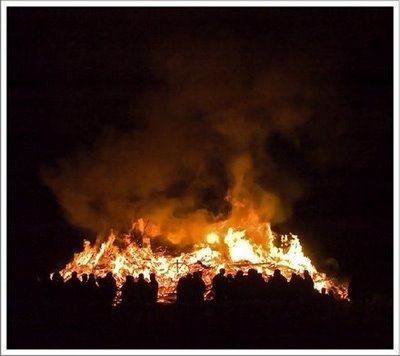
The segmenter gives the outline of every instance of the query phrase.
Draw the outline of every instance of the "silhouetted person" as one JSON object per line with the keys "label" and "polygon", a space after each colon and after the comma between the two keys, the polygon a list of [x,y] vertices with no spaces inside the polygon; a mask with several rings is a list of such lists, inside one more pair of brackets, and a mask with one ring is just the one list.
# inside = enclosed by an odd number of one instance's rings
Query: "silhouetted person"
{"label": "silhouetted person", "polygon": [[92,273],[90,273],[86,285],[85,284],[87,291],[87,296],[88,304],[95,304],[98,302],[99,294],[99,287],[97,283],[95,275]]}
{"label": "silhouetted person", "polygon": [[99,280],[98,279],[100,289],[101,291],[101,296],[106,307],[107,306],[111,306],[114,298],[115,298],[117,290],[116,280],[114,278],[112,274],[112,272],[108,272],[105,277]]}
{"label": "silhouetted person", "polygon": [[104,278],[99,276],[96,277],[96,282],[98,286],[97,301],[97,305],[102,308],[107,305],[107,295]]}
{"label": "silhouetted person", "polygon": [[48,313],[45,317],[49,319],[50,322],[61,323],[65,321],[65,317],[68,313],[67,312],[67,299],[66,295],[64,279],[59,272],[55,272],[52,276],[49,284],[48,295],[48,300],[49,304],[48,306],[50,309]]}
{"label": "silhouetted person", "polygon": [[212,289],[214,293],[215,298],[213,299],[218,302],[225,301],[227,296],[227,286],[228,282],[226,277],[225,276],[225,269],[221,267],[218,274],[216,274],[212,280]]}
{"label": "silhouetted person", "polygon": [[77,318],[79,313],[79,309],[82,302],[82,283],[79,279],[76,271],[73,271],[71,277],[65,284],[66,295],[68,300],[69,317],[73,319]]}
{"label": "silhouetted person", "polygon": [[145,306],[147,302],[148,292],[148,284],[146,280],[144,278],[144,274],[140,273],[138,277],[138,279],[135,285],[135,299],[138,306]]}
{"label": "silhouetted person", "polygon": [[188,273],[184,281],[184,292],[185,296],[186,304],[190,305],[193,304],[194,298],[195,300],[194,294],[195,296],[195,286],[194,277],[192,273]]}
{"label": "silhouetted person", "polygon": [[50,292],[51,296],[54,300],[62,298],[64,295],[64,280],[60,273],[59,272],[55,272],[52,276],[50,286]]}
{"label": "silhouetted person", "polygon": [[186,277],[185,276],[181,276],[178,281],[177,286],[176,293],[177,291],[177,298],[176,303],[177,301],[178,306],[182,306],[186,303],[185,296],[185,281]]}
{"label": "silhouetted person", "polygon": [[92,285],[96,285],[98,287],[94,273],[90,273],[88,279],[87,283]]}
{"label": "silhouetted person", "polygon": [[88,275],[85,273],[83,273],[81,277],[81,302],[82,306],[83,306],[87,305],[90,301],[90,294],[88,284]]}
{"label": "silhouetted person", "polygon": [[335,307],[336,301],[330,296],[329,296],[325,287],[321,288],[321,292],[316,294],[316,298],[313,298],[312,304],[315,313],[318,313],[320,319],[328,321],[335,317]]}
{"label": "silhouetted person", "polygon": [[127,275],[125,279],[125,283],[122,285],[121,290],[121,306],[128,308],[131,308],[134,304],[135,285],[133,276],[131,275]]}
{"label": "silhouetted person", "polygon": [[281,299],[286,296],[287,292],[287,283],[288,285],[286,278],[282,275],[280,270],[276,269],[274,272],[273,277],[269,280],[267,284],[268,284],[269,292],[271,297],[277,299]]}
{"label": "silhouetted person", "polygon": [[65,299],[65,285],[64,280],[60,273],[59,272],[55,272],[52,276],[51,281],[49,287],[49,300],[51,305],[55,307],[56,310],[60,310],[64,307]]}
{"label": "silhouetted person", "polygon": [[245,282],[244,274],[242,270],[238,270],[240,271],[237,271],[233,280],[232,289],[232,294],[233,300],[238,301],[242,301],[244,298],[245,292],[244,294]]}
{"label": "silhouetted person", "polygon": [[265,284],[261,274],[258,273],[256,269],[252,268],[250,268],[247,275],[246,282],[246,295],[248,300],[253,300],[260,299],[264,291]]}
{"label": "silhouetted person", "polygon": [[72,272],[71,278],[65,283],[67,295],[69,299],[69,301],[73,302],[77,302],[81,297],[81,283],[82,283],[79,279],[76,271]]}
{"label": "silhouetted person", "polygon": [[150,276],[150,281],[148,285],[149,297],[148,296],[150,306],[154,306],[157,302],[158,298],[158,291],[159,285],[156,279],[156,277],[155,273],[151,273]]}
{"label": "silhouetted person", "polygon": [[227,275],[227,286],[226,297],[228,301],[232,301],[234,298],[234,290],[233,292],[234,286],[234,279],[232,274],[230,273],[228,274]]}
{"label": "silhouetted person", "polygon": [[88,281],[88,277],[87,273],[83,273],[81,277],[81,279],[82,283],[86,283]]}
{"label": "silhouetted person", "polygon": [[202,272],[197,270],[194,274],[193,283],[193,299],[194,303],[198,304],[202,304],[204,300],[204,294],[206,290],[206,286],[203,280],[202,279]]}
{"label": "silhouetted person", "polygon": [[311,296],[313,294],[314,290],[314,282],[308,270],[304,270],[303,277],[304,275],[304,286],[305,292],[307,296]]}
{"label": "silhouetted person", "polygon": [[302,296],[303,294],[303,278],[299,276],[299,275],[293,272],[290,279],[288,287],[289,287],[289,291],[290,297],[294,300]]}
{"label": "silhouetted person", "polygon": [[89,318],[88,322],[94,319],[98,311],[99,306],[102,305],[102,301],[99,287],[97,283],[95,275],[92,273],[90,273],[87,282],[83,284],[85,298],[85,307],[86,313]]}

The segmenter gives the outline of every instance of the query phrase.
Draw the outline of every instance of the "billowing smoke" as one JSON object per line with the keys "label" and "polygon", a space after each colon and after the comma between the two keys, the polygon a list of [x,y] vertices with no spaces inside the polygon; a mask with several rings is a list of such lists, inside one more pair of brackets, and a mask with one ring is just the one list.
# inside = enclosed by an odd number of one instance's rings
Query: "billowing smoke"
{"label": "billowing smoke", "polygon": [[149,65],[153,74],[154,85],[140,97],[130,115],[137,128],[124,132],[110,128],[87,149],[59,161],[59,167],[43,169],[43,179],[57,197],[72,223],[102,233],[111,229],[126,230],[140,217],[159,227],[154,233],[164,236],[174,243],[191,244],[200,238],[208,224],[231,217],[233,200],[249,201],[262,220],[274,223],[282,221],[289,216],[293,202],[301,196],[301,186],[279,164],[269,153],[268,144],[270,138],[277,134],[295,144],[297,131],[309,118],[312,92],[307,84],[309,80],[299,65],[293,66],[290,59],[273,61],[274,55],[264,51],[254,54],[239,41],[226,40],[222,41],[187,40],[183,37],[155,45]]}

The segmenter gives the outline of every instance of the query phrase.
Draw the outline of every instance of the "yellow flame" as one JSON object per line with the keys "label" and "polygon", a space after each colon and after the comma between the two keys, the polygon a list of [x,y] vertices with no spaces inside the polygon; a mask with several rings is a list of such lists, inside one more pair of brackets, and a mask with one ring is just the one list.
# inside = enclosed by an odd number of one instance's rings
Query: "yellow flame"
{"label": "yellow flame", "polygon": [[254,252],[252,244],[244,238],[245,236],[245,231],[235,231],[231,228],[229,228],[224,240],[224,242],[228,245],[229,249],[229,253],[232,261],[234,262],[243,261],[248,261],[254,263],[260,262],[259,256]]}
{"label": "yellow flame", "polygon": [[214,233],[216,232],[212,232],[208,234],[207,233],[206,240],[208,244],[214,244],[219,243],[219,238],[218,234]]}
{"label": "yellow flame", "polygon": [[[116,279],[118,287],[122,286],[127,275],[137,276],[142,272],[147,280],[150,273],[155,273],[159,283],[159,301],[167,301],[174,297],[179,278],[197,270],[203,271],[202,277],[209,289],[213,278],[220,268],[225,268],[228,273],[235,274],[238,270],[257,269],[263,276],[266,281],[276,268],[280,269],[282,273],[288,280],[293,272],[301,274],[306,270],[310,272],[316,289],[335,289],[337,295],[343,298],[347,297],[347,290],[344,285],[336,283],[323,273],[318,272],[309,258],[304,255],[299,239],[295,234],[279,235],[273,232],[269,223],[261,222],[253,209],[245,204],[236,202],[239,210],[247,213],[243,215],[234,210],[231,220],[215,223],[207,227],[202,231],[209,231],[203,238],[204,243],[200,245],[195,245],[191,253],[182,253],[178,256],[171,256],[164,252],[153,252],[149,243],[141,247],[131,242],[123,234],[120,238],[112,231],[107,241],[98,246],[91,246],[90,241],[84,240],[83,251],[75,254],[73,259],[60,273],[67,280],[75,270],[80,275],[84,273],[93,273],[99,277],[105,276],[107,272],[111,271]],[[144,220],[140,219],[132,226],[144,234]],[[155,226],[154,230],[158,235],[160,230]],[[146,240],[151,239],[151,235],[145,235]],[[115,244],[120,241],[125,243]]]}

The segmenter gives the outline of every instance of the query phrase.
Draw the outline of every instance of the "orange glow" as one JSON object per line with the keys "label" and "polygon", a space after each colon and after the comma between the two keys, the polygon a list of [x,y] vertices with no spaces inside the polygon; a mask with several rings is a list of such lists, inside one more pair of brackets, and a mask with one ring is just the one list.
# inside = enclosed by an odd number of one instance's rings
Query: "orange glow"
{"label": "orange glow", "polygon": [[[64,279],[68,279],[74,270],[80,275],[84,273],[93,273],[97,276],[104,277],[108,271],[112,271],[119,287],[123,284],[127,275],[132,275],[136,278],[142,272],[147,280],[150,273],[155,273],[159,284],[159,301],[166,302],[174,300],[177,283],[180,277],[201,269],[203,279],[208,287],[205,298],[210,298],[211,281],[220,268],[225,268],[227,273],[235,274],[239,270],[246,272],[250,268],[254,268],[263,275],[266,281],[278,267],[289,281],[292,271],[301,274],[307,269],[314,280],[315,288],[319,290],[323,288],[327,290],[333,290],[337,297],[346,298],[347,294],[346,286],[336,283],[323,273],[318,272],[308,257],[304,256],[300,242],[296,235],[278,235],[271,230],[269,222],[260,222],[253,209],[248,208],[245,218],[238,219],[235,215],[235,225],[229,220],[212,224],[203,231],[210,231],[204,235],[199,243],[193,246],[192,252],[183,253],[173,256],[164,252],[152,251],[150,244],[144,244],[140,247],[129,239],[129,235],[118,236],[112,231],[106,242],[98,246],[93,246],[85,239],[83,251],[75,254],[73,260],[60,272]],[[133,225],[138,226],[144,223],[141,219]],[[152,236],[142,235],[147,240],[151,240]]]}

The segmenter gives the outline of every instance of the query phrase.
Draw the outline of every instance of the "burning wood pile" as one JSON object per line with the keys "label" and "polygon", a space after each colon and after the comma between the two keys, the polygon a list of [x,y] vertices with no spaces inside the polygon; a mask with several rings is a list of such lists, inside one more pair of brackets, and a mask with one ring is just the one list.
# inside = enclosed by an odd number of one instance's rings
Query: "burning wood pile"
{"label": "burning wood pile", "polygon": [[[337,298],[347,298],[347,289],[345,285],[338,283],[323,273],[317,271],[310,259],[303,254],[302,247],[298,237],[292,234],[280,235],[272,231],[269,223],[261,223],[253,217],[233,227],[228,220],[215,223],[208,226],[202,241],[194,245],[191,252],[173,253],[167,249],[158,249],[152,248],[153,233],[146,232],[147,225],[142,218],[134,222],[131,232],[123,234],[118,234],[112,231],[107,240],[99,245],[93,245],[85,239],[83,251],[75,254],[73,260],[60,271],[65,280],[69,279],[74,270],[80,275],[93,273],[97,277],[104,277],[110,270],[116,279],[118,288],[122,286],[127,276],[132,274],[136,279],[141,272],[148,280],[150,273],[155,273],[159,284],[159,302],[171,302],[175,300],[177,283],[180,278],[196,271],[202,271],[202,277],[207,287],[205,299],[212,299],[211,283],[213,278],[221,268],[234,275],[240,270],[246,273],[250,268],[256,269],[266,281],[272,276],[275,269],[279,269],[284,277],[289,279],[292,273],[302,274],[305,270],[309,272],[314,282],[314,289],[332,291]],[[140,236],[140,242],[134,237]],[[154,227],[148,231],[155,231]]]}

